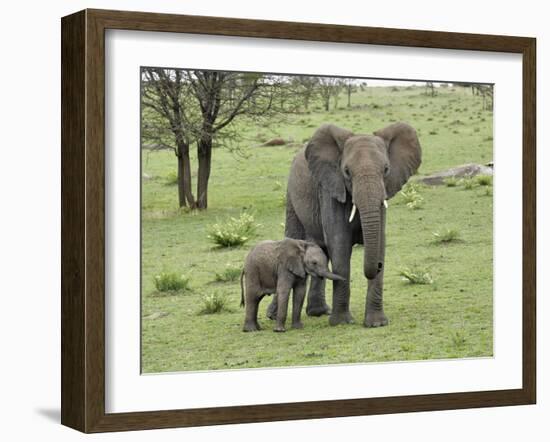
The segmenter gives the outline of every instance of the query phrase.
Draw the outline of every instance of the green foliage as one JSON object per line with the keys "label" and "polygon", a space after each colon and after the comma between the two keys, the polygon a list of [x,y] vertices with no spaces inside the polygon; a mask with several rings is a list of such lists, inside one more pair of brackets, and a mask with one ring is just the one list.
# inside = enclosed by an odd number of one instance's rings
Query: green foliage
{"label": "green foliage", "polygon": [[419,190],[419,185],[413,182],[406,184],[400,192],[400,194],[407,207],[414,210],[422,208],[424,204],[424,198],[420,195]]}
{"label": "green foliage", "polygon": [[448,227],[442,230],[432,233],[435,239],[435,242],[440,243],[448,243],[460,240],[460,233],[457,229],[449,228]]}
{"label": "green foliage", "polygon": [[416,266],[414,267],[405,267],[400,270],[399,273],[403,280],[408,282],[412,284],[426,285],[433,284],[434,281],[428,269]]}
{"label": "green foliage", "polygon": [[493,182],[493,177],[489,175],[479,175],[476,177],[476,181],[478,185],[483,186],[492,186]]}
{"label": "green foliage", "polygon": [[460,180],[459,183],[465,190],[471,190],[477,186],[478,185],[477,180],[473,177],[465,177]]}
{"label": "green foliage", "polygon": [[165,184],[170,186],[171,185],[176,185],[178,182],[178,177],[176,171],[171,171],[167,173],[165,177]]}
{"label": "green foliage", "polygon": [[157,291],[162,293],[167,292],[173,292],[184,291],[189,290],[189,278],[184,275],[179,274],[174,272],[162,272],[159,274],[155,275],[154,280],[155,287]]}
{"label": "green foliage", "polygon": [[455,177],[450,177],[445,179],[444,179],[443,183],[444,181],[445,186],[450,187],[455,187],[459,184],[459,180]]}
{"label": "green foliage", "polygon": [[227,296],[218,292],[207,294],[202,297],[202,305],[199,314],[206,315],[210,314],[214,314],[231,311],[227,305],[228,303]]}
{"label": "green foliage", "polygon": [[224,283],[227,282],[233,282],[238,280],[242,271],[242,267],[232,265],[228,264],[224,270],[220,272],[215,272],[215,281]]}
{"label": "green foliage", "polygon": [[247,213],[242,213],[239,218],[231,217],[225,223],[216,223],[209,228],[208,238],[212,241],[219,247],[234,247],[243,245],[255,234],[256,230],[260,225],[256,224],[252,215]]}

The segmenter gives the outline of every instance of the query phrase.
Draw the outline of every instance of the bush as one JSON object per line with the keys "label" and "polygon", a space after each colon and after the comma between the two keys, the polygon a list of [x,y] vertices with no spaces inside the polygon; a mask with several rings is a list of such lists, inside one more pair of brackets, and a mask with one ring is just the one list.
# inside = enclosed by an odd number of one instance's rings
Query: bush
{"label": "bush", "polygon": [[243,212],[238,219],[233,217],[223,224],[217,223],[211,226],[209,230],[208,238],[214,242],[219,247],[232,247],[244,245],[252,235],[254,235],[256,230],[260,225],[255,223],[252,215]]}
{"label": "bush", "polygon": [[483,186],[492,186],[493,182],[493,177],[489,175],[479,175],[476,177],[476,181],[478,185]]}
{"label": "bush", "polygon": [[428,271],[429,270],[417,267],[416,267],[414,268],[403,268],[399,273],[403,280],[408,282],[412,284],[418,284],[425,285],[432,284],[434,281],[431,275]]}
{"label": "bush", "polygon": [[458,185],[459,181],[456,177],[450,177],[443,180],[444,184],[448,187],[455,187]]}
{"label": "bush", "polygon": [[218,293],[213,293],[202,296],[202,302],[203,304],[201,310],[198,312],[201,314],[213,314],[220,313],[224,311],[230,311],[227,307],[227,298],[225,295]]}
{"label": "bush", "polygon": [[465,190],[470,190],[477,186],[476,178],[468,177],[460,180],[459,182]]}
{"label": "bush", "polygon": [[439,232],[434,232],[432,233],[437,243],[449,243],[454,241],[458,241],[460,238],[460,232],[456,229],[449,228],[445,228],[443,231]]}
{"label": "bush", "polygon": [[178,177],[176,172],[174,171],[170,171],[165,177],[165,185],[176,185],[178,182]]}
{"label": "bush", "polygon": [[154,277],[154,283],[156,288],[158,292],[169,292],[184,291],[189,290],[189,278],[183,275],[178,274],[173,272],[162,272]]}
{"label": "bush", "polygon": [[406,205],[410,209],[419,209],[423,206],[424,202],[423,198],[419,192],[419,186],[414,183],[410,183],[403,187],[400,193]]}
{"label": "bush", "polygon": [[233,282],[238,280],[241,274],[242,268],[237,266],[227,265],[225,269],[221,272],[215,272],[215,282]]}

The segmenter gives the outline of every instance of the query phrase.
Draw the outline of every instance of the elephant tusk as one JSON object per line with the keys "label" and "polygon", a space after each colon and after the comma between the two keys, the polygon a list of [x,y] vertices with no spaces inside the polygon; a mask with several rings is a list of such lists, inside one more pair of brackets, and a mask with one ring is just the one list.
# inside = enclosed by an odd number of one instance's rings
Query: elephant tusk
{"label": "elephant tusk", "polygon": [[357,205],[353,204],[351,212],[349,219],[349,223],[351,223],[353,220],[356,213],[356,206]]}
{"label": "elephant tusk", "polygon": [[387,200],[383,200],[385,201],[383,203],[385,208],[387,209],[388,208],[388,204]]}

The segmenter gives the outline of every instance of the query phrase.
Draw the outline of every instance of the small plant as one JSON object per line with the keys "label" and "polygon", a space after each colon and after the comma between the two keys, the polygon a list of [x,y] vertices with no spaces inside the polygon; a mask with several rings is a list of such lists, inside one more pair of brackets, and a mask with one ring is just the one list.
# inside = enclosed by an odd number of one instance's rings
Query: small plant
{"label": "small plant", "polygon": [[476,181],[478,185],[483,186],[492,186],[493,182],[493,177],[489,175],[479,175],[476,177]]}
{"label": "small plant", "polygon": [[254,236],[256,229],[261,225],[254,223],[254,217],[250,214],[242,213],[239,218],[232,217],[226,222],[222,224],[216,223],[209,228],[208,238],[214,242],[219,247],[232,247],[244,245],[253,234]]}
{"label": "small plant", "polygon": [[465,335],[464,330],[460,329],[462,330],[457,330],[453,333],[451,334],[451,338],[454,346],[460,348],[464,346],[466,342],[466,338]]}
{"label": "small plant", "polygon": [[400,193],[406,205],[410,209],[419,209],[423,206],[424,202],[423,198],[419,192],[419,186],[414,183],[409,183],[405,186],[404,186]]}
{"label": "small plant", "polygon": [[467,177],[460,180],[460,183],[465,190],[470,190],[476,187],[477,183],[475,179],[471,177]]}
{"label": "small plant", "polygon": [[204,295],[202,298],[202,306],[199,312],[201,314],[213,314],[220,313],[224,311],[230,311],[227,307],[227,297],[223,294],[215,292],[210,294]]}
{"label": "small plant", "polygon": [[165,177],[165,185],[176,185],[178,182],[178,176],[176,172],[174,171],[170,171]]}
{"label": "small plant", "polygon": [[481,195],[491,197],[493,196],[493,191],[492,187],[485,187],[485,192]]}
{"label": "small plant", "polygon": [[441,231],[432,233],[435,239],[435,242],[440,243],[449,243],[454,241],[458,241],[460,238],[460,232],[456,229],[448,228],[446,228]]}
{"label": "small plant", "polygon": [[459,180],[455,177],[450,177],[445,179],[444,179],[443,183],[444,181],[445,186],[450,187],[455,187],[459,184]]}
{"label": "small plant", "polygon": [[282,189],[283,186],[281,182],[279,181],[275,181],[274,184],[273,189],[274,191],[278,191]]}
{"label": "small plant", "polygon": [[171,292],[184,291],[189,290],[189,278],[184,275],[182,275],[172,272],[162,272],[154,277],[154,283],[156,288],[158,292]]}
{"label": "small plant", "polygon": [[428,285],[433,283],[434,281],[430,273],[426,269],[417,267],[411,268],[406,267],[402,269],[399,273],[403,280],[413,284]]}
{"label": "small plant", "polygon": [[237,281],[240,276],[242,269],[241,267],[231,265],[227,265],[225,269],[221,272],[215,272],[215,281],[223,283],[228,282],[232,282]]}

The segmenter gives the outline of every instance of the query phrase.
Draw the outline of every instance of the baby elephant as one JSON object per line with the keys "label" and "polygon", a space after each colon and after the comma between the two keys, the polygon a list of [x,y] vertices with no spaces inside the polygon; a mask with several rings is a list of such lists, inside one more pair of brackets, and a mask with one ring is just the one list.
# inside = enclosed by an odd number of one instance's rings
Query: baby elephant
{"label": "baby elephant", "polygon": [[[327,258],[321,248],[314,244],[306,241],[287,238],[281,241],[263,241],[257,244],[248,254],[241,277],[241,306],[246,305],[244,331],[255,331],[260,329],[257,318],[259,302],[267,294],[276,294],[278,301],[278,307],[274,332],[284,332],[290,291],[292,289],[293,295],[292,328],[299,328],[304,327],[300,320],[301,311],[306,291],[307,273],[322,278],[328,278],[332,280],[344,280],[344,278],[329,271]],[[245,275],[246,290],[243,289],[243,279]]]}

